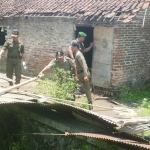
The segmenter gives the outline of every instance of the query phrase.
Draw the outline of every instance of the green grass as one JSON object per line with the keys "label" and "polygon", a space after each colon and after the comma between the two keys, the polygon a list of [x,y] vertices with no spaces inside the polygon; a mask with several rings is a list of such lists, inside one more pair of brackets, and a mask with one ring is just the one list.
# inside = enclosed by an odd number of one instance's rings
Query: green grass
{"label": "green grass", "polygon": [[144,98],[142,102],[142,104],[138,105],[135,109],[135,110],[139,117],[146,117],[150,116],[150,103],[149,99]]}
{"label": "green grass", "polygon": [[135,90],[134,91],[129,88],[125,86],[123,87],[119,96],[119,101],[121,102],[125,102],[123,103],[128,102],[139,102],[143,100],[145,98],[150,98],[150,85],[146,86],[146,87]]}
{"label": "green grass", "polygon": [[133,90],[125,86],[123,87],[119,96],[119,102],[121,102],[127,105],[132,106],[133,102],[134,103],[137,105],[134,108],[135,111],[139,117],[146,117],[150,116],[150,84],[147,85],[136,90]]}
{"label": "green grass", "polygon": [[76,106],[81,108],[88,109],[89,111],[90,107],[91,106],[85,105],[89,103],[88,102],[87,98],[83,98],[85,97],[81,98],[79,102],[84,103],[86,104],[76,104]]}

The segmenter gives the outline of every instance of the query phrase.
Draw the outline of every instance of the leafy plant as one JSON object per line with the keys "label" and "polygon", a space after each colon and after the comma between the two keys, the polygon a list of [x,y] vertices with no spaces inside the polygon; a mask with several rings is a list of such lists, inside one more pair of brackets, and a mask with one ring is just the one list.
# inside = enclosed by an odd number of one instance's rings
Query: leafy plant
{"label": "leafy plant", "polygon": [[27,141],[26,137],[21,135],[19,136],[15,136],[15,134],[22,134],[25,127],[24,125],[22,116],[16,113],[14,113],[14,111],[10,109],[10,110],[6,108],[1,108],[0,111],[0,143],[0,149],[5,150],[28,150],[28,146],[27,148],[26,143],[27,145],[26,141]]}
{"label": "leafy plant", "polygon": [[29,149],[27,145],[27,143],[26,145],[28,138],[27,140],[27,136],[23,135],[22,137],[21,135],[21,138],[19,142],[13,142],[11,148],[10,146],[10,150],[29,150]]}
{"label": "leafy plant", "polygon": [[79,84],[78,83],[74,81],[74,77],[75,76],[71,75],[70,71],[66,71],[62,69],[56,68],[55,72],[52,74],[50,74],[51,79],[40,80],[38,81],[37,90],[36,89],[35,93],[47,95],[51,96],[55,98],[65,99],[74,100],[75,98],[75,90],[79,88]]}

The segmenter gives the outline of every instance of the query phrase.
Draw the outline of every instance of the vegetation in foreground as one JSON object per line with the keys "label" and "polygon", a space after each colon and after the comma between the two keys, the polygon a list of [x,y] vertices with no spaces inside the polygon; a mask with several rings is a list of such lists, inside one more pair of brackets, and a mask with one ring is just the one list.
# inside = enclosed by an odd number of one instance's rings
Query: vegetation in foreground
{"label": "vegetation in foreground", "polygon": [[[82,97],[81,99],[80,97],[80,102],[86,104],[73,103],[71,102],[75,100],[75,95],[76,91],[78,91],[80,86],[79,85],[76,81],[75,83],[74,77],[75,76],[71,75],[70,71],[64,71],[63,69],[59,69],[57,68],[55,72],[51,74],[50,75],[50,79],[46,78],[47,79],[40,80],[39,79],[38,84],[36,88],[35,94],[40,94],[48,96],[55,98],[61,99],[63,103],[72,104],[78,107],[86,109],[90,109],[91,108],[87,105],[85,105],[89,103],[88,102],[87,98]],[[64,100],[68,100],[69,101],[64,101]]]}
{"label": "vegetation in foreground", "polygon": [[74,100],[75,93],[76,89],[80,88],[79,87],[79,84],[76,82],[74,82],[74,76],[69,72],[71,71],[64,71],[63,69],[59,69],[57,68],[54,73],[50,74],[50,79],[47,78],[43,80],[39,80],[38,82],[37,89],[35,92],[37,94],[41,94],[53,97],[55,98],[64,99]]}

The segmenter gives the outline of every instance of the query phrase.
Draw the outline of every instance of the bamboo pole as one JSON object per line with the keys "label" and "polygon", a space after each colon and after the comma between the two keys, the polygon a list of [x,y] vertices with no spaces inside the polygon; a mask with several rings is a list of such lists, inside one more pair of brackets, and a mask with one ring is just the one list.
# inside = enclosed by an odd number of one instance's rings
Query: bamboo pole
{"label": "bamboo pole", "polygon": [[24,79],[31,79],[31,77],[26,76],[22,75],[20,76]]}
{"label": "bamboo pole", "polygon": [[59,103],[68,102],[69,103],[73,103],[70,105],[81,104],[89,106],[91,106],[99,108],[106,110],[118,110],[119,112],[119,110],[124,112],[128,112],[128,108],[119,108],[121,107],[117,108],[118,107],[112,108],[102,106],[94,105],[85,103],[72,101],[61,99],[49,97],[44,97],[40,95],[32,94],[27,92],[19,91],[12,91],[9,93],[15,94],[19,94],[29,96],[38,98],[45,99],[45,102],[48,102],[53,101]]}
{"label": "bamboo pole", "polygon": [[10,87],[1,91],[0,90],[0,95],[1,95],[12,90],[16,88],[18,88],[24,85],[34,81],[38,79],[38,77],[33,77],[35,78],[32,78],[29,80],[16,85]]}
{"label": "bamboo pole", "polygon": [[[128,112],[127,108],[119,108],[121,109],[116,108],[112,108],[100,106],[96,105],[88,104],[80,102],[77,102],[65,100],[59,99],[49,97],[46,99],[49,99],[45,102],[52,101],[59,103],[61,103],[64,101],[71,103],[78,104],[83,104],[84,105],[96,107],[107,110],[118,110],[119,112],[119,110],[124,112]],[[61,101],[62,102],[60,102],[60,101]]]}
{"label": "bamboo pole", "polygon": [[13,82],[15,81],[9,78],[4,77],[0,77],[0,79],[1,79],[5,80],[9,82]]}

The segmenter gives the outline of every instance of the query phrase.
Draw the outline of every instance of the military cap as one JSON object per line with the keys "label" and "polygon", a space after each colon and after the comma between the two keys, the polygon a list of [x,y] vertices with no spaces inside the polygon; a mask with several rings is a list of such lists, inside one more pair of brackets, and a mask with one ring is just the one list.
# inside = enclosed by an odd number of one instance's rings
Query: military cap
{"label": "military cap", "polygon": [[79,43],[75,40],[74,39],[71,43],[71,46],[76,47],[78,47],[79,50]]}
{"label": "military cap", "polygon": [[13,29],[12,33],[12,37],[17,37],[19,34],[19,30],[17,29]]}
{"label": "military cap", "polygon": [[61,58],[65,55],[64,54],[63,50],[60,50],[56,52],[56,60],[57,58]]}
{"label": "military cap", "polygon": [[79,32],[79,35],[83,37],[86,37],[87,35],[87,34],[83,32]]}

